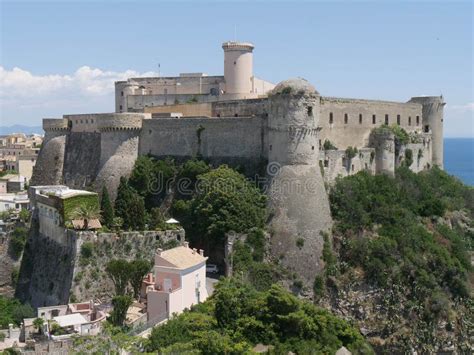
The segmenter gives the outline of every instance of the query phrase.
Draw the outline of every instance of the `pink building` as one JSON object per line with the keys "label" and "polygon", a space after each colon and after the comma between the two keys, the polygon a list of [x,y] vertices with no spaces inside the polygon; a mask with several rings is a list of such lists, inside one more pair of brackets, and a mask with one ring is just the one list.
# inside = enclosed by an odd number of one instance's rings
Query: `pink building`
{"label": "pink building", "polygon": [[174,313],[181,313],[184,309],[189,308],[193,305],[204,301],[208,296],[206,285],[206,258],[202,250],[191,249],[186,241],[183,245],[169,250],[163,251],[158,248],[155,258],[154,275],[150,274],[144,279],[142,290],[142,296],[146,297],[147,303],[148,322],[158,322],[169,318]]}

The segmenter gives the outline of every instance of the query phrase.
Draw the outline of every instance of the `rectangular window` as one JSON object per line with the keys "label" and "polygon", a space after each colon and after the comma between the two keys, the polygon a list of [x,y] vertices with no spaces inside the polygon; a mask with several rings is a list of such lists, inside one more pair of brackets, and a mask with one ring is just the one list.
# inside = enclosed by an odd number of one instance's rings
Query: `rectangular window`
{"label": "rectangular window", "polygon": [[362,124],[362,120],[363,120],[362,114],[359,114],[359,124]]}
{"label": "rectangular window", "polygon": [[123,98],[124,95],[123,91],[121,91],[121,95]]}
{"label": "rectangular window", "polygon": [[408,125],[411,126],[411,116],[409,116],[408,119]]}
{"label": "rectangular window", "polygon": [[397,125],[400,125],[401,123],[401,119],[400,115],[397,115]]}
{"label": "rectangular window", "polygon": [[333,114],[332,111],[329,115],[329,124],[333,124]]}
{"label": "rectangular window", "polygon": [[418,126],[420,123],[419,116],[416,116],[416,125]]}
{"label": "rectangular window", "polygon": [[375,113],[372,117],[372,124],[376,124],[376,116]]}
{"label": "rectangular window", "polygon": [[387,113],[385,116],[385,125],[389,125],[389,116]]}
{"label": "rectangular window", "polygon": [[308,116],[312,117],[313,115],[313,108],[312,106],[308,106],[307,110]]}
{"label": "rectangular window", "polygon": [[347,124],[348,124],[348,114],[346,114],[348,113],[344,114],[344,123]]}

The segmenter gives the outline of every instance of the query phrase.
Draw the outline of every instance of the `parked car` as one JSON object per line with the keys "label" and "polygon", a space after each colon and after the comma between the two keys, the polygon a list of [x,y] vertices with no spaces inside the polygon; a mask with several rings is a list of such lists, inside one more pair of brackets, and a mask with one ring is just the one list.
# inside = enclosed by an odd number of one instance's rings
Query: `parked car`
{"label": "parked car", "polygon": [[216,266],[218,265],[212,264],[207,264],[206,267],[206,272],[208,273],[212,273],[217,274],[219,271],[218,267]]}

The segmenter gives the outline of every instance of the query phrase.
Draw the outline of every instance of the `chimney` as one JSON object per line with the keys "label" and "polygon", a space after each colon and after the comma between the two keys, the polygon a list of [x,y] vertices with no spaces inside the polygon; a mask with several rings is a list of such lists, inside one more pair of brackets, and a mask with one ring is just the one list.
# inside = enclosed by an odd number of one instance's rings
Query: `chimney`
{"label": "chimney", "polygon": [[192,248],[193,254],[196,254],[197,250],[196,248]]}
{"label": "chimney", "polygon": [[204,250],[203,249],[199,249],[199,254],[202,256],[204,256]]}
{"label": "chimney", "polygon": [[183,245],[185,248],[189,248],[189,242],[185,241],[184,240]]}
{"label": "chimney", "polygon": [[157,257],[158,256],[161,256],[161,254],[163,250],[164,249],[158,248],[156,252]]}

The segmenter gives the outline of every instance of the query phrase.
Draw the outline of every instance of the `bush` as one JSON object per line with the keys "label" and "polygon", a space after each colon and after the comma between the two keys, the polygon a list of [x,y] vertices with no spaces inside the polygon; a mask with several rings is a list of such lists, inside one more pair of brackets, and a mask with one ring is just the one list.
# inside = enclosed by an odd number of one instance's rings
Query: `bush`
{"label": "bush", "polygon": [[326,139],[323,144],[323,149],[326,150],[337,150],[338,148],[330,141]]}
{"label": "bush", "polygon": [[81,246],[80,253],[82,258],[88,259],[91,258],[94,252],[94,247],[93,243],[89,242],[84,242]]}
{"label": "bush", "polygon": [[0,329],[8,328],[8,324],[12,323],[18,326],[22,322],[24,318],[31,318],[35,316],[35,312],[32,307],[28,304],[21,304],[19,300],[15,299],[10,299],[0,295]]}
{"label": "bush", "polygon": [[[422,218],[443,216],[446,211],[467,208],[472,211],[471,202],[473,190],[437,168],[417,174],[412,173],[406,166],[397,170],[395,179],[384,175],[372,176],[365,171],[343,179],[338,179],[330,193],[331,209],[336,222],[336,230],[344,236],[346,241],[341,251],[341,258],[353,266],[362,266],[368,281],[382,287],[391,287],[391,285],[402,285],[412,290],[409,294],[411,298],[428,306],[424,301],[434,293],[447,288],[455,297],[464,297],[468,296],[467,279],[467,272],[471,269],[464,239],[446,227],[441,227],[434,231],[430,225],[425,225]],[[369,239],[354,236],[368,231],[377,232]],[[437,301],[429,303],[429,307],[442,303]],[[324,247],[323,258],[329,257]]]}
{"label": "bush", "polygon": [[21,255],[25,246],[28,233],[27,229],[22,227],[16,227],[13,231],[10,239],[9,246],[11,253],[12,256],[16,259],[18,259]]}

